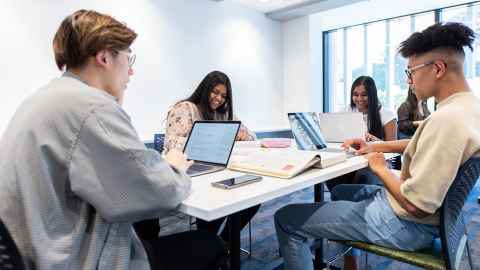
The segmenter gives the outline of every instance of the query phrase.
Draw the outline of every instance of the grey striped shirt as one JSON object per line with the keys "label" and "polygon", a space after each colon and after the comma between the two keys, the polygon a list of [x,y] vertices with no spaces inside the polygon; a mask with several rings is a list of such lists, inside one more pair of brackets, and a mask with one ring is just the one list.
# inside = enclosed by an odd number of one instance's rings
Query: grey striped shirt
{"label": "grey striped shirt", "polygon": [[103,270],[150,269],[145,251],[133,230],[132,222],[148,218],[160,217],[168,210],[175,208],[190,192],[191,183],[188,176],[171,168],[155,151],[147,149],[139,139],[129,117],[112,96],[103,91],[88,86],[69,72],[52,81],[29,98],[19,107],[0,141],[0,216],[11,232],[29,269],[48,270]]}

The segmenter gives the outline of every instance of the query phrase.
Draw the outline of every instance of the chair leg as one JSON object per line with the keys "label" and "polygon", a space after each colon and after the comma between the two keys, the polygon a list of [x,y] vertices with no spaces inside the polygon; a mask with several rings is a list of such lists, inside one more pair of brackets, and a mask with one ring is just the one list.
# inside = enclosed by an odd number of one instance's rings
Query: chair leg
{"label": "chair leg", "polygon": [[468,240],[468,236],[467,227],[465,222],[462,222],[464,226],[466,241],[466,245],[467,253],[470,269],[474,269],[473,267],[473,263],[471,255],[470,248]]}
{"label": "chair leg", "polygon": [[367,270],[368,268],[368,252],[365,251],[364,254],[365,252],[365,264],[364,269]]}
{"label": "chair leg", "polygon": [[471,270],[475,269],[473,268],[473,264],[472,257],[470,251],[470,247],[467,239],[466,244],[467,254],[470,268]]}
{"label": "chair leg", "polygon": [[[327,270],[331,268],[329,267],[336,261],[342,258],[351,250],[352,250],[352,247],[348,247],[347,249],[339,254],[335,255],[336,256],[332,259],[326,262],[325,268],[321,269],[323,270]],[[327,242],[327,252],[328,250],[328,240]]]}
{"label": "chair leg", "polygon": [[249,249],[248,251],[242,248],[240,250],[248,255],[248,257],[251,257],[252,251],[252,242],[251,225],[251,221],[248,223],[249,227]]}
{"label": "chair leg", "polygon": [[249,223],[249,247],[250,257],[252,253],[252,237],[251,224],[251,220]]}

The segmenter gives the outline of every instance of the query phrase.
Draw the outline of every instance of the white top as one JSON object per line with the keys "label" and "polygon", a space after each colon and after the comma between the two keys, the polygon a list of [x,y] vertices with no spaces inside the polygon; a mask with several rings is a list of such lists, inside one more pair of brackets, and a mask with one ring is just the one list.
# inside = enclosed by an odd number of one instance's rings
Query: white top
{"label": "white top", "polygon": [[[396,115],[391,111],[383,106],[382,106],[380,110],[380,115],[382,126],[384,126],[391,121],[396,119]],[[345,111],[348,112],[359,112],[357,108],[356,107],[352,109],[350,106],[348,106]],[[368,128],[368,115],[367,113],[363,113],[363,117],[365,122]]]}

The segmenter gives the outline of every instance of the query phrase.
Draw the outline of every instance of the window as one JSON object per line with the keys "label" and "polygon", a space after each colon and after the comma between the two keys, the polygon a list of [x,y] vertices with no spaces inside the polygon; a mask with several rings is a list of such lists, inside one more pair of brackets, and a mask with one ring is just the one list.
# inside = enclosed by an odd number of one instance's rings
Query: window
{"label": "window", "polygon": [[346,65],[343,64],[345,60],[344,55],[346,54],[345,45],[344,47],[346,36],[346,30],[341,30],[337,31],[330,32],[330,37],[328,40],[329,44],[327,46],[330,48],[335,48],[332,52],[327,54],[329,57],[325,60],[329,61],[330,70],[328,80],[333,84],[333,88],[337,90],[337,94],[331,97],[334,99],[332,103],[336,106],[334,109],[336,111],[340,110],[346,106],[346,101],[349,94],[349,90],[347,85],[345,81],[345,72]]}
{"label": "window", "polygon": [[[383,106],[395,112],[402,102],[406,99],[408,87],[404,71],[407,65],[407,60],[400,56],[397,52],[400,43],[407,38],[414,32],[423,30],[436,22],[435,12],[439,15],[438,19],[443,22],[461,22],[471,27],[480,37],[480,2],[452,7],[395,18],[324,32],[324,75],[324,110],[328,112],[343,111],[350,103],[350,88],[353,81],[359,76],[368,75],[374,78],[377,86],[379,98]],[[480,39],[476,39],[473,52],[466,50],[465,72],[467,79],[475,94],[480,96]],[[434,100],[428,100],[429,107],[433,112]]]}
{"label": "window", "polygon": [[398,107],[404,102],[408,93],[408,86],[404,70],[407,66],[407,60],[397,53],[398,48],[401,42],[407,38],[411,34],[413,29],[412,25],[415,20],[411,17],[403,17],[389,21],[389,30],[390,36],[389,45],[390,43],[389,50],[390,57],[389,62],[392,71],[392,82],[389,84],[391,96],[391,103],[381,103],[386,107],[395,112]]}
{"label": "window", "polygon": [[397,53],[400,42],[406,39],[412,32],[422,30],[435,22],[434,12],[424,13],[355,26],[327,32],[324,36],[326,40],[326,72],[327,76],[325,80],[326,97],[325,110],[334,112],[345,110],[350,101],[350,90],[352,82],[358,77],[364,75],[371,76],[376,82],[379,98],[382,105],[393,111],[406,99],[408,87],[404,71],[408,62]]}
{"label": "window", "polygon": [[[480,35],[480,4],[470,4],[461,6],[443,9],[440,18],[441,22],[460,22],[470,27],[475,32],[476,36]],[[480,91],[479,87],[480,83],[480,42],[478,38],[474,40],[473,52],[469,49],[465,49],[465,58],[464,71],[469,84],[475,94],[480,97]]]}
{"label": "window", "polygon": [[391,90],[387,87],[388,83],[388,68],[386,58],[388,58],[386,32],[387,23],[384,21],[381,22],[373,23],[366,26],[367,46],[366,53],[367,55],[366,60],[367,70],[362,74],[358,74],[353,80],[357,77],[365,74],[375,78],[379,98],[382,104],[389,104],[389,95],[388,91]]}

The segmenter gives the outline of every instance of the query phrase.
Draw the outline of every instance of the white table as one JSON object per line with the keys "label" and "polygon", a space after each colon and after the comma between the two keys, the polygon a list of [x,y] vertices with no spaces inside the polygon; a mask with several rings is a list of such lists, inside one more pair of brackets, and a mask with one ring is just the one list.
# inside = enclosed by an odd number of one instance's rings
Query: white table
{"label": "white table", "polygon": [[[315,201],[323,201],[323,187],[322,183],[333,178],[367,167],[368,163],[366,159],[362,156],[358,156],[347,159],[346,161],[324,169],[312,169],[290,179],[284,179],[264,176],[262,181],[250,184],[231,190],[225,190],[211,186],[211,182],[218,181],[243,174],[242,172],[238,172],[227,170],[195,177],[192,178],[192,193],[180,206],[179,211],[188,215],[208,221],[214,220],[226,216],[230,216],[231,228],[230,242],[231,246],[231,266],[233,270],[240,270],[240,229],[238,212],[248,208],[268,201],[303,189],[308,187],[315,186]],[[396,154],[386,154],[387,160],[398,155]],[[318,258],[323,259],[323,254],[319,251]]]}

